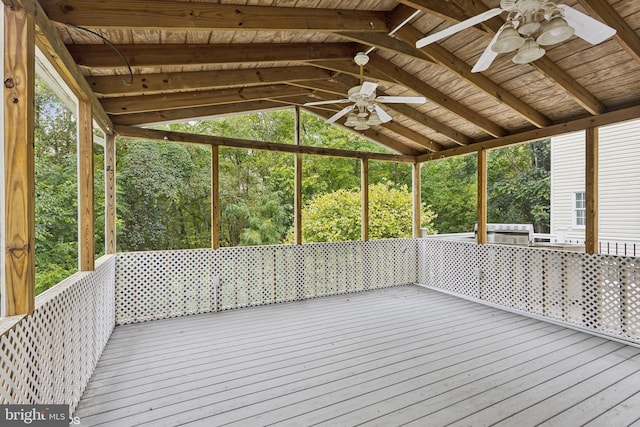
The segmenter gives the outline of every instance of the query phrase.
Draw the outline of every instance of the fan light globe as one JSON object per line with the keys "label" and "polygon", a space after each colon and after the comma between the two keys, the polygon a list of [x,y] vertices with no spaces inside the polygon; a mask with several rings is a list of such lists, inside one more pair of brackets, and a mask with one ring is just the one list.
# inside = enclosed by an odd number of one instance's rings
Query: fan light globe
{"label": "fan light globe", "polygon": [[357,123],[355,127],[353,128],[356,130],[365,130],[369,129],[369,127],[365,118],[361,117],[360,116],[357,120]]}
{"label": "fan light globe", "polygon": [[377,112],[373,111],[371,113],[367,122],[367,125],[372,126],[381,124],[382,122]]}
{"label": "fan light globe", "polygon": [[353,112],[348,114],[347,119],[344,124],[346,125],[344,126],[352,127],[356,126],[358,124],[357,115]]}
{"label": "fan light globe", "polygon": [[517,54],[513,57],[512,61],[517,64],[524,64],[532,62],[540,58],[545,54],[545,50],[538,45],[535,40],[531,39],[527,39],[522,47],[519,49]]}
{"label": "fan light globe", "polygon": [[541,34],[536,40],[539,45],[551,45],[563,42],[567,40],[573,36],[575,32],[574,28],[568,25],[565,19],[559,14],[554,14],[549,21],[543,25]]}
{"label": "fan light globe", "polygon": [[514,29],[513,25],[509,21],[505,27],[498,37],[497,41],[490,47],[494,52],[501,53],[507,53],[512,52],[518,49],[525,43],[525,39],[521,37],[519,33]]}

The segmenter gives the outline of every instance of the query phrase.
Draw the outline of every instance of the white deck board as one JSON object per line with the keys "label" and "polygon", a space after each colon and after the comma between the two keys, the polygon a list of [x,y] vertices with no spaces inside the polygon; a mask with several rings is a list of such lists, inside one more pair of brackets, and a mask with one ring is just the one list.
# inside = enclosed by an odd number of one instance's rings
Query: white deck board
{"label": "white deck board", "polygon": [[316,425],[338,426],[455,425],[535,425],[564,426],[581,425],[629,425],[640,420],[640,349],[415,286],[404,286],[375,291],[116,327],[75,413],[85,426],[160,426],[197,425],[207,426]]}

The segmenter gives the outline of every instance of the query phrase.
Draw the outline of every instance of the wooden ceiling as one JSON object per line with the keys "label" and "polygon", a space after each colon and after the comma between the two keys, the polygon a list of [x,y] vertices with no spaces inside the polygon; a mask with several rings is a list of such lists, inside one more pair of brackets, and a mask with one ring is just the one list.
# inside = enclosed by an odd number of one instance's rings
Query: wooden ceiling
{"label": "wooden ceiling", "polygon": [[[640,0],[570,0],[563,2],[617,29],[616,36],[594,47],[578,37],[550,48],[542,59],[527,65],[514,65],[509,54],[500,55],[485,73],[471,73],[472,67],[502,23],[504,15],[418,50],[414,43],[424,36],[499,5],[499,0],[330,1],[326,0],[177,1],[151,0],[39,0],[39,6],[48,18],[38,17],[38,29],[48,35],[48,42],[38,44],[49,56],[67,64],[80,86],[93,91],[94,110],[103,109],[101,122],[115,125],[116,131],[155,123],[295,106],[327,118],[343,106],[302,107],[308,101],[345,98],[348,89],[358,84],[358,68],[353,61],[355,53],[372,49],[370,62],[364,69],[365,78],[379,83],[378,95],[426,96],[424,105],[386,104],[384,108],[393,116],[393,121],[364,131],[364,135],[402,154],[424,160],[508,144],[640,116]],[[122,58],[103,38],[117,47]],[[134,76],[131,83],[127,62]],[[76,27],[92,30],[96,35]]]}

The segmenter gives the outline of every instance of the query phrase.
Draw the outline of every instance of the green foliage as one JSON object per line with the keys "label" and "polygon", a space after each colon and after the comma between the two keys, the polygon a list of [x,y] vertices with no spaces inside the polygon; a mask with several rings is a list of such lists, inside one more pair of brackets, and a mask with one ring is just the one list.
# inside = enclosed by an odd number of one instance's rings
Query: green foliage
{"label": "green foliage", "polygon": [[35,182],[36,202],[35,206],[36,230],[35,238],[36,248],[36,293],[40,293],[77,271],[77,243],[78,239],[77,220],[77,183],[76,154],[77,150],[76,131],[76,121],[72,112],[66,109],[51,89],[38,79],[36,83],[36,94],[35,105],[36,109],[35,134]]}
{"label": "green foliage", "polygon": [[[303,242],[327,242],[357,240],[361,239],[361,194],[359,190],[340,189],[334,192],[317,196],[308,205],[303,208]],[[369,234],[371,239],[378,239],[410,237],[412,233],[412,196],[406,186],[398,189],[383,183],[369,186],[369,213],[370,219]],[[422,211],[422,226],[433,232],[432,225],[435,214],[423,206]],[[289,243],[293,240],[293,230],[289,230],[288,238]]]}

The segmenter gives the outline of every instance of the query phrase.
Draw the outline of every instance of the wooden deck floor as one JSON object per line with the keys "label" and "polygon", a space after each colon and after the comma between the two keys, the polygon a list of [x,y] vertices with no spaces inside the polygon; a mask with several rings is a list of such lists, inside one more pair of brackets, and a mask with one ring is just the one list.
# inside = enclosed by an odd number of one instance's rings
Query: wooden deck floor
{"label": "wooden deck floor", "polygon": [[473,426],[490,425],[513,426],[640,426],[640,349],[414,286],[406,286],[377,291],[116,327],[75,415],[87,426],[178,426],[260,426],[264,425],[391,426]]}

